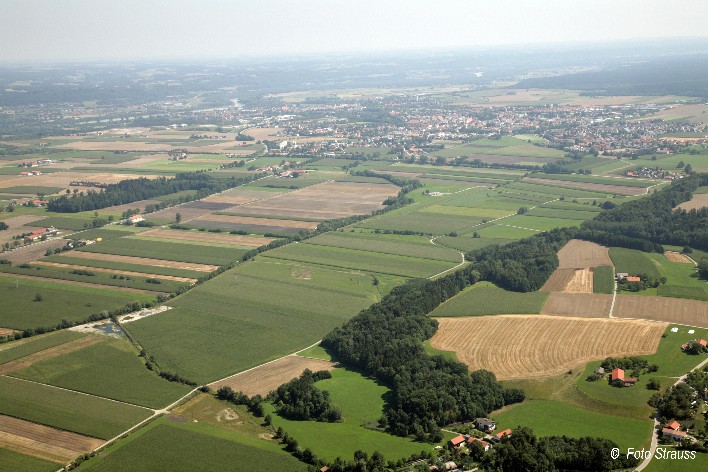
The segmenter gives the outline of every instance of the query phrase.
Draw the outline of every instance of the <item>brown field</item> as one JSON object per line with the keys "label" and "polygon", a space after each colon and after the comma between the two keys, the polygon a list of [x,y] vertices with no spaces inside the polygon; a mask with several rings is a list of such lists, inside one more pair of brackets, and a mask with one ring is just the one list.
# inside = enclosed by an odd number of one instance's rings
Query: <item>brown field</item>
{"label": "brown field", "polygon": [[1,220],[8,225],[10,230],[11,230],[17,227],[26,225],[26,224],[46,218],[45,216],[29,215],[24,215],[20,216],[15,216]]}
{"label": "brown field", "polygon": [[87,453],[104,444],[103,440],[98,439],[22,420],[0,414],[0,446],[24,454],[64,464],[71,461],[82,453]]}
{"label": "brown field", "polygon": [[218,195],[213,195],[203,199],[200,201],[207,202],[224,203],[235,206],[251,202],[255,200],[255,198],[252,198],[240,196],[232,196],[217,194]]}
{"label": "brown field", "polygon": [[265,238],[249,236],[208,233],[196,231],[176,230],[157,229],[139,233],[140,237],[151,237],[162,238],[185,241],[205,242],[219,244],[228,244],[251,247],[257,247],[268,244],[275,240],[272,238]]}
{"label": "brown field", "polygon": [[329,219],[367,213],[383,208],[382,202],[388,197],[395,196],[398,192],[398,188],[389,184],[377,184],[342,182],[324,182],[295,191],[276,195],[265,200],[238,207],[233,211],[258,215],[267,215],[303,218]]}
{"label": "brown field", "polygon": [[691,200],[684,202],[677,206],[678,209],[682,209],[688,211],[694,209],[700,209],[704,207],[708,207],[708,194],[695,194]]}
{"label": "brown field", "polygon": [[0,337],[11,335],[16,332],[18,332],[19,331],[7,328],[0,328]]}
{"label": "brown field", "polygon": [[555,270],[546,282],[541,288],[540,291],[558,292],[562,292],[570,282],[573,278],[575,274],[575,269],[570,268],[568,269],[559,269],[561,268]]}
{"label": "brown field", "polygon": [[555,292],[550,294],[546,303],[540,312],[545,315],[558,316],[587,317],[596,317],[603,318],[608,316],[612,301],[612,295],[606,294],[578,293],[561,293]]}
{"label": "brown field", "polygon": [[223,140],[223,142],[198,146],[192,146],[181,144],[173,145],[169,143],[155,143],[132,141],[125,141],[118,138],[114,141],[77,141],[58,145],[54,148],[61,149],[66,149],[86,151],[143,151],[147,152],[164,151],[184,150],[190,153],[206,153],[213,152],[220,153],[251,154],[252,151],[243,149],[238,143],[232,140]]}
{"label": "brown field", "polygon": [[201,220],[221,223],[234,224],[253,225],[305,229],[315,229],[318,223],[316,222],[262,218],[239,216],[220,215],[210,215],[202,217],[196,218],[191,221],[191,224],[198,225]]}
{"label": "brown field", "polygon": [[439,318],[439,329],[431,340],[431,346],[437,349],[455,352],[458,358],[472,369],[486,369],[495,373],[498,378],[503,380],[554,376],[592,361],[610,356],[645,355],[655,353],[667,324],[647,321],[575,318],[538,315],[498,315],[493,316],[458,318]]}
{"label": "brown field", "polygon": [[45,256],[47,250],[65,246],[68,240],[60,239],[53,239],[18,248],[11,251],[0,254],[0,258],[10,260],[15,265],[32,262],[37,260]]}
{"label": "brown field", "polygon": [[154,220],[156,219],[174,221],[177,213],[180,213],[182,217],[182,222],[184,223],[200,216],[209,215],[216,210],[208,208],[204,206],[195,206],[195,204],[200,202],[194,202],[169,208],[145,215],[145,220]]}
{"label": "brown field", "polygon": [[98,272],[141,277],[156,278],[160,279],[186,283],[195,283],[198,279],[183,277],[164,275],[118,270],[114,269],[98,268],[86,266],[60,263],[45,261],[36,261],[34,265],[39,265],[63,268],[87,270],[94,272]]}
{"label": "brown field", "polygon": [[162,202],[159,200],[155,200],[149,199],[147,200],[142,200],[127,204],[113,206],[105,208],[101,211],[118,211],[123,212],[128,210],[137,209],[143,210],[147,205],[154,204],[159,204]]}
{"label": "brown field", "polygon": [[76,251],[71,251],[70,257],[75,258],[100,260],[158,267],[176,268],[204,272],[211,272],[217,269],[219,266],[212,265],[172,261],[163,260],[130,256],[126,256]]}
{"label": "brown field", "polygon": [[631,318],[655,320],[700,327],[708,328],[708,302],[694,300],[663,297],[632,295],[617,295],[613,316],[621,318]]}
{"label": "brown field", "polygon": [[593,293],[593,268],[575,269],[572,279],[563,289],[563,293],[586,293],[590,294]]}
{"label": "brown field", "polygon": [[24,357],[4,364],[0,364],[0,375],[4,375],[22,370],[31,366],[36,363],[44,360],[51,359],[65,355],[98,343],[103,341],[107,338],[96,335],[90,335],[50,348],[46,349]]}
{"label": "brown field", "polygon": [[602,266],[614,266],[609,256],[609,249],[595,243],[572,239],[565,246],[558,251],[559,265],[559,269],[580,268],[584,268]]}
{"label": "brown field", "polygon": [[667,251],[663,254],[669,261],[673,262],[693,264],[694,262],[692,259],[685,255],[677,252]]}
{"label": "brown field", "polygon": [[249,396],[259,394],[264,396],[281,385],[297,377],[306,369],[313,371],[326,370],[332,370],[336,367],[335,363],[324,360],[290,355],[274,361],[209,385],[213,390],[225,386],[229,386],[235,391],[241,391]]}
{"label": "brown field", "polygon": [[8,273],[0,273],[0,277],[11,277],[30,280],[50,282],[60,284],[110,289],[118,291],[147,294],[153,294],[166,293],[164,292],[124,287],[114,286],[94,283],[56,279],[52,278]]}
{"label": "brown field", "polygon": [[[149,178],[157,178],[157,175],[125,174],[117,174],[102,172],[90,173],[92,172],[79,172],[67,171],[31,177],[31,178],[19,176],[4,176],[0,181],[0,194],[3,188],[18,186],[40,186],[69,188],[69,184],[73,180],[93,181],[111,184],[127,179],[133,179],[142,177]],[[75,187],[82,191],[91,190],[87,187]],[[33,195],[26,195],[27,198]],[[63,193],[60,190],[59,194]]]}
{"label": "brown field", "polygon": [[639,195],[643,195],[646,193],[646,189],[641,187],[630,187],[618,185],[601,184],[595,183],[577,182],[556,180],[532,178],[533,177],[524,177],[522,181],[533,183],[571,188],[575,189],[595,191],[604,193],[626,195],[634,196]]}

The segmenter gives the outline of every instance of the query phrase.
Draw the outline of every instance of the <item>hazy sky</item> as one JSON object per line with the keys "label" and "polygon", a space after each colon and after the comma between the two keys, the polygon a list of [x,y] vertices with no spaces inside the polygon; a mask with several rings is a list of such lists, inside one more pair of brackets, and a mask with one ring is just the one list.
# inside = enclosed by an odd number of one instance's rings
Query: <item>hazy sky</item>
{"label": "hazy sky", "polygon": [[635,38],[708,36],[708,0],[265,0],[0,0],[0,61],[70,60],[152,58],[237,57],[278,54],[302,55],[320,52],[355,52],[445,48],[528,43],[609,40]]}

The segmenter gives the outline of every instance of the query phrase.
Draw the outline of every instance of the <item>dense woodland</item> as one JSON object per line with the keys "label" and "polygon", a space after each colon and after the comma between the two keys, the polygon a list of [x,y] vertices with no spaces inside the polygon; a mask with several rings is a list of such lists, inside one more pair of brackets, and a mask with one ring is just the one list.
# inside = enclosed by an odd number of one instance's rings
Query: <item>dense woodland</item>
{"label": "dense woodland", "polygon": [[616,246],[637,249],[647,252],[663,252],[662,244],[687,246],[708,251],[708,208],[688,211],[673,209],[681,203],[690,200],[697,187],[708,185],[708,174],[696,174],[674,182],[670,186],[647,197],[632,201],[603,212],[591,220],[583,223],[577,237],[609,246]]}
{"label": "dense woodland", "polygon": [[47,206],[49,211],[64,213],[72,213],[102,209],[116,205],[121,205],[167,195],[186,190],[196,190],[197,192],[191,199],[196,200],[221,191],[241,185],[261,176],[259,175],[248,175],[241,177],[233,177],[226,179],[217,179],[204,172],[178,173],[174,178],[169,178],[148,179],[143,177],[136,179],[128,179],[108,186],[100,192],[94,191],[89,191],[85,193],[66,194],[50,201]]}

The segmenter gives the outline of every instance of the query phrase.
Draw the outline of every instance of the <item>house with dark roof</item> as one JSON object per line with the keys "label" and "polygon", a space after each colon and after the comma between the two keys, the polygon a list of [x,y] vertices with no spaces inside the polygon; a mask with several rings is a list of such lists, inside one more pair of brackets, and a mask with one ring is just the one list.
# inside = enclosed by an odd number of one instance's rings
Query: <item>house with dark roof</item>
{"label": "house with dark roof", "polygon": [[496,427],[496,423],[494,421],[487,418],[475,418],[475,425],[478,430],[485,432],[489,432],[494,431]]}

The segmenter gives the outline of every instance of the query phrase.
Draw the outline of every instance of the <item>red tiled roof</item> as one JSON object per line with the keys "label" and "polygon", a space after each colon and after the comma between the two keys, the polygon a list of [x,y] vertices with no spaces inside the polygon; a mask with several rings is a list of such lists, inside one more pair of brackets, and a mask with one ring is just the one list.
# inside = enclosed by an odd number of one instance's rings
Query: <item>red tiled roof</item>
{"label": "red tiled roof", "polygon": [[618,380],[616,379],[623,380],[624,378],[624,372],[621,368],[616,368],[612,370],[611,375],[611,380],[613,381]]}
{"label": "red tiled roof", "polygon": [[453,446],[456,446],[465,442],[465,440],[464,436],[460,435],[458,435],[458,436],[451,439],[450,442]]}
{"label": "red tiled roof", "polygon": [[669,422],[666,426],[666,427],[674,430],[678,430],[680,427],[680,423],[674,420],[674,421]]}
{"label": "red tiled roof", "polygon": [[508,435],[509,435],[513,432],[509,429],[506,429],[496,434],[495,436],[500,439],[505,436]]}

